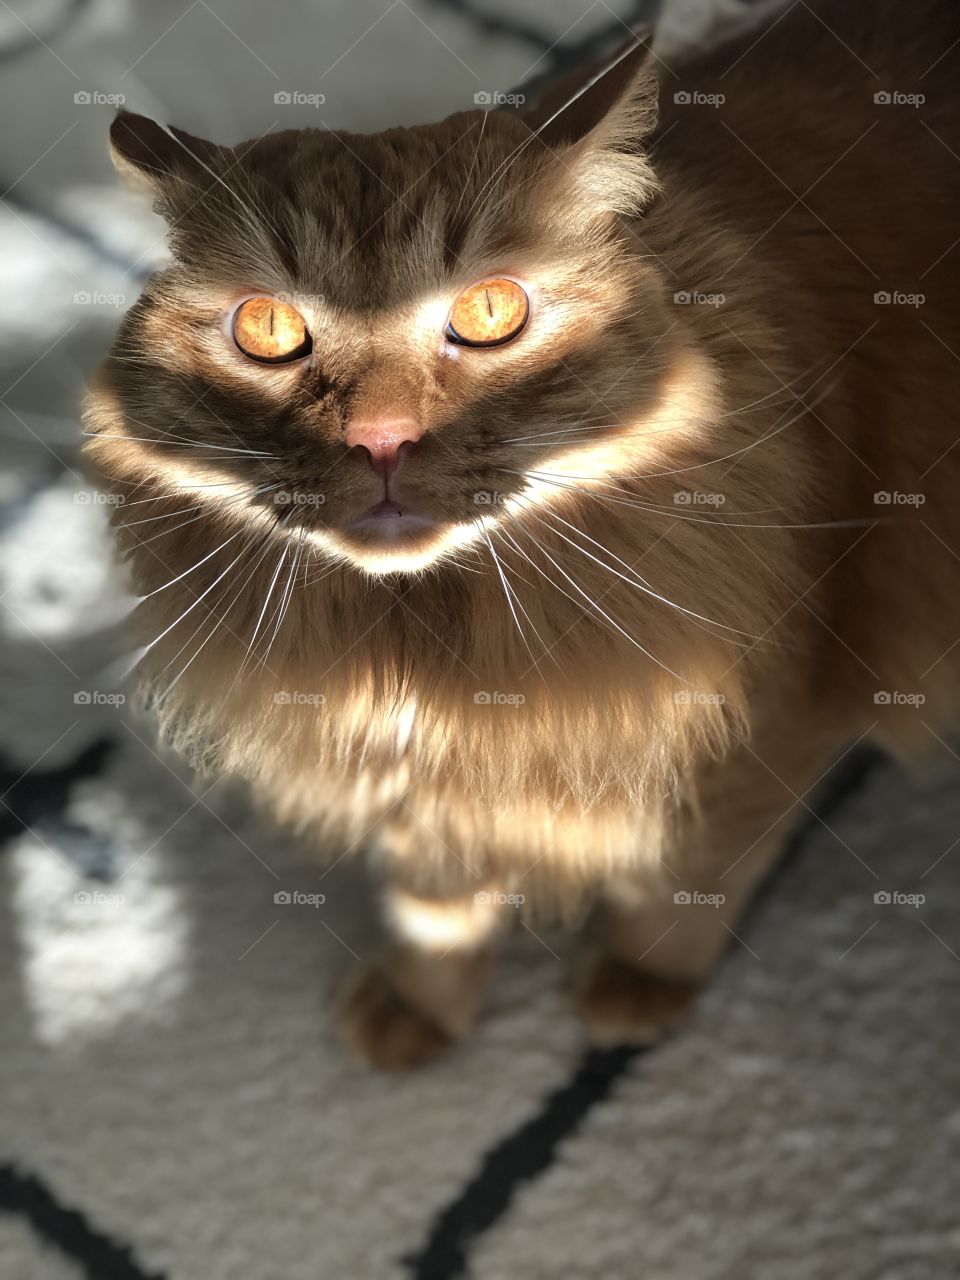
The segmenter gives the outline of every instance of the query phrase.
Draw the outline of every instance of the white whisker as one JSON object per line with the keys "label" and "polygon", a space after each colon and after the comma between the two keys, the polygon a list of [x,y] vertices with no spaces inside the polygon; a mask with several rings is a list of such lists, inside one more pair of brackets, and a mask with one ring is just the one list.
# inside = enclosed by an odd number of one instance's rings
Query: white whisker
{"label": "white whisker", "polygon": [[[252,565],[250,571],[221,614],[217,615],[210,605],[210,612],[214,614],[214,623],[207,637],[202,641],[171,683],[160,696],[158,701],[162,703],[203,650],[214,637],[225,622],[231,610],[247,587],[272,545],[270,534],[263,538],[259,555]],[[165,664],[163,671],[167,670],[202,629],[206,619],[201,619],[201,622],[177,653]],[[241,555],[252,548],[248,543]]]}
{"label": "white whisker", "polygon": [[673,670],[638,641],[601,607],[558,563],[549,553],[535,536],[527,528],[527,534],[538,548],[570,584],[605,621],[627,640],[664,671],[682,683],[689,684],[690,682]]}
{"label": "white whisker", "polygon": [[[507,468],[494,468],[503,473],[530,478],[566,491],[598,501],[645,511],[653,515],[693,523],[708,524],[716,528],[733,528],[767,530],[780,529],[859,528],[879,523],[877,517],[868,517],[834,521],[794,523],[761,523],[756,521],[740,522],[729,519],[727,513],[718,512],[714,517],[689,515],[667,506],[636,498],[615,497],[608,493],[599,493],[589,488],[583,488],[572,482],[581,479],[608,488],[615,487],[608,483],[598,481],[593,477],[554,477],[546,473],[531,470],[526,472]],[[751,512],[735,512],[729,514],[740,515],[762,514],[783,508],[770,508]],[[634,479],[646,479],[645,475]]]}
{"label": "white whisker", "polygon": [[[484,536],[502,585],[504,594],[514,622],[526,649],[530,656],[534,666],[541,675],[539,663],[532,650],[518,618],[513,599],[514,593],[507,579],[488,532],[484,529]],[[525,617],[530,621],[525,609],[523,610]]]}
{"label": "white whisker", "polygon": [[247,548],[243,548],[241,551],[207,588],[187,608],[174,622],[170,624],[152,641],[144,648],[142,656],[150,652],[166,635],[183,621],[218,584],[242,557]]}
{"label": "white whisker", "polygon": [[248,456],[255,458],[274,458],[275,454],[233,447],[221,446],[206,442],[182,440],[178,438],[168,439],[159,439],[152,437],[134,437],[126,434],[116,435],[95,431],[81,433],[85,436],[96,439],[106,439],[153,444],[173,448],[206,449],[218,452],[224,452]]}
{"label": "white whisker", "polygon": [[[143,524],[172,518],[179,515],[201,510],[202,504],[196,504],[190,507],[137,520],[123,523],[122,528],[127,529]],[[219,509],[240,502],[248,501],[251,497],[277,489],[278,485],[261,486],[252,491],[227,500],[221,504]],[[170,495],[162,495],[155,498],[141,501],[159,501],[161,496],[166,499]],[[124,511],[129,506],[138,505],[138,503],[124,504]],[[185,522],[177,527],[181,528],[190,522]]]}
{"label": "white whisker", "polygon": [[299,566],[303,547],[304,532],[301,528],[300,539],[292,559],[290,574],[285,585],[275,614],[276,620],[269,642],[265,651],[254,670],[259,671],[266,665],[270,654],[279,634],[292,595],[294,579]]}
{"label": "white whisker", "polygon": [[241,535],[245,531],[241,529],[236,531],[228,538],[192,566],[161,586],[144,595],[141,599],[146,600],[180,581],[194,571]]}
{"label": "white whisker", "polygon": [[551,513],[569,528],[580,534],[593,544],[611,556],[631,572],[635,574],[635,578],[629,578],[618,570],[613,565],[607,564],[565,535],[550,522],[545,520],[538,521],[582,554],[619,578],[638,589],[645,594],[692,618],[729,632],[757,641],[763,638],[738,628],[732,627],[697,613],[658,593],[625,562],[608,548],[604,547],[588,535],[554,513]]}

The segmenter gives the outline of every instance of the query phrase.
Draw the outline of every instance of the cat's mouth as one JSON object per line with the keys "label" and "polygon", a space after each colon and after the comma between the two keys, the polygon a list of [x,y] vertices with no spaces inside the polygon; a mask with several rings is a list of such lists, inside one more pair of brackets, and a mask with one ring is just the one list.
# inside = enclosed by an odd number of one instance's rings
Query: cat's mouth
{"label": "cat's mouth", "polygon": [[376,575],[395,573],[418,572],[433,564],[447,552],[466,546],[482,535],[476,522],[463,523],[429,515],[414,505],[389,499],[384,499],[341,524],[314,531],[314,535],[329,549],[347,557],[362,571]]}
{"label": "cat's mouth", "polygon": [[423,567],[434,559],[438,546],[442,540],[443,524],[406,504],[401,504],[391,499],[383,499],[338,527],[329,530],[339,549],[364,570],[376,573],[415,570]]}
{"label": "cat's mouth", "polygon": [[409,507],[385,498],[345,524],[339,532],[348,536],[360,535],[366,538],[378,539],[390,542],[411,537],[426,530],[437,530],[438,522],[430,517],[419,513]]}

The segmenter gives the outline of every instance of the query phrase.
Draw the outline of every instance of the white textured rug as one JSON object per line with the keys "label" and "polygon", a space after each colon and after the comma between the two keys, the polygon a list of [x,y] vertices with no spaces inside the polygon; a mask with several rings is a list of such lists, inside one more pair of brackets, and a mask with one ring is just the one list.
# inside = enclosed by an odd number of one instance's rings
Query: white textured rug
{"label": "white textured rug", "polygon": [[[943,1280],[960,1272],[954,1169],[960,1144],[960,844],[960,763],[948,749],[914,782],[877,761],[849,757],[828,781],[831,796],[760,903],[696,1018],[656,1052],[587,1054],[566,1003],[562,966],[527,932],[510,941],[488,1018],[464,1049],[411,1079],[385,1080],[347,1062],[332,1035],[327,1000],[349,966],[376,946],[360,867],[343,863],[326,872],[222,785],[205,793],[172,761],[155,756],[151,727],[95,697],[116,654],[124,584],[110,567],[104,516],[75,474],[77,391],[117,322],[111,294],[133,301],[141,268],[162,255],[158,225],[116,188],[104,155],[111,106],[72,101],[76,93],[125,93],[129,104],[230,142],[271,125],[276,91],[325,92],[324,123],[364,128],[440,115],[490,91],[584,55],[617,25],[605,3],[337,0],[315,10],[304,4],[39,0],[0,9],[0,104],[7,122],[0,160],[0,309],[3,469],[0,479],[0,1158],[1,1280],[328,1280],[453,1280],[732,1280]],[[701,36],[716,15],[743,12],[731,2],[668,5],[667,42]],[[322,905],[275,902],[283,890],[323,896]],[[290,123],[310,121],[312,108],[288,108]],[[543,941],[562,956],[569,944],[552,934]]]}

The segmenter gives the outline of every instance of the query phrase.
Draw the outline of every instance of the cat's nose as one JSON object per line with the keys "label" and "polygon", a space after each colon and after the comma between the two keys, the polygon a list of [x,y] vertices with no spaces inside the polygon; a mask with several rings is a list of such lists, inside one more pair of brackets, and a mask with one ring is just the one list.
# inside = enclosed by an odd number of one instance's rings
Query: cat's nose
{"label": "cat's nose", "polygon": [[351,450],[363,451],[371,468],[386,479],[398,469],[402,460],[402,451],[406,445],[408,449],[420,439],[422,433],[418,424],[410,418],[378,418],[352,422],[346,427],[345,442]]}

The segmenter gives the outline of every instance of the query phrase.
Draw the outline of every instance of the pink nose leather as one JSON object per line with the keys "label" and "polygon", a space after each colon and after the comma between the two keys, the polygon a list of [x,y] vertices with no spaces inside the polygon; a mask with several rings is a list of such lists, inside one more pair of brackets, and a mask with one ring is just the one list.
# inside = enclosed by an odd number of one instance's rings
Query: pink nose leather
{"label": "pink nose leather", "polygon": [[401,461],[401,450],[404,445],[412,445],[421,438],[421,429],[412,419],[394,419],[384,418],[351,422],[346,429],[344,438],[348,448],[363,450],[372,469],[386,479],[398,469]]}

